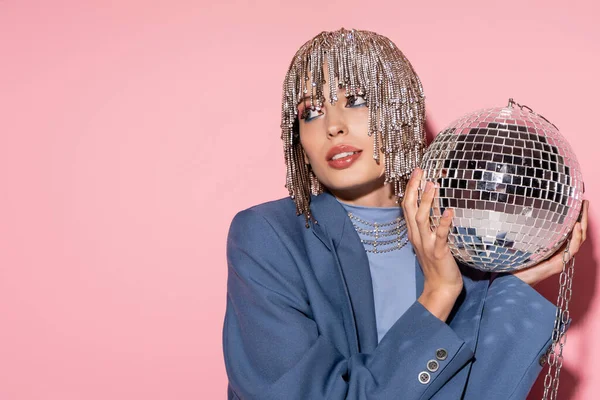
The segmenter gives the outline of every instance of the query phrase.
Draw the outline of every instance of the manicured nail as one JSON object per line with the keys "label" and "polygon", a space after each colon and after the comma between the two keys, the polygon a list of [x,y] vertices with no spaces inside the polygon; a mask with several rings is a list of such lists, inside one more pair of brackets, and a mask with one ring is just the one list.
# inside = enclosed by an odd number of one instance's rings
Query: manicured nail
{"label": "manicured nail", "polygon": [[450,215],[450,211],[447,209],[445,209],[442,216],[445,217],[449,217]]}

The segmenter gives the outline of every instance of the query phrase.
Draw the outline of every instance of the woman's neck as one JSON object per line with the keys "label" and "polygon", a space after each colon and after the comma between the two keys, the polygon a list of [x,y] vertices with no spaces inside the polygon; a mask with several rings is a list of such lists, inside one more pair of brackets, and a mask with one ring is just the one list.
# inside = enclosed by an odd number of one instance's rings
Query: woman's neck
{"label": "woman's neck", "polygon": [[397,198],[393,192],[393,185],[389,184],[382,184],[375,188],[371,188],[370,190],[358,190],[336,191],[330,190],[331,193],[339,200],[345,203],[353,205],[371,207],[394,207],[399,206],[398,203]]}

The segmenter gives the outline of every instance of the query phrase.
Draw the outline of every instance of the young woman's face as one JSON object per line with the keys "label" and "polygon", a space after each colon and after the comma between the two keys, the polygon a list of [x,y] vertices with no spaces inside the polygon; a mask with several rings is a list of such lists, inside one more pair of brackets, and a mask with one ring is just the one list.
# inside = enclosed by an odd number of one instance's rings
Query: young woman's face
{"label": "young woman's face", "polygon": [[[299,119],[300,139],[305,155],[305,162],[310,164],[314,173],[322,184],[335,194],[350,198],[359,196],[382,187],[385,177],[383,155],[377,163],[373,158],[373,137],[368,135],[368,110],[364,98],[360,96],[346,98],[343,89],[338,89],[338,101],[333,105],[327,100],[320,111],[310,110],[310,98],[306,103],[306,110],[303,101],[298,105]],[[329,85],[325,83],[323,87],[325,99],[329,99]]]}

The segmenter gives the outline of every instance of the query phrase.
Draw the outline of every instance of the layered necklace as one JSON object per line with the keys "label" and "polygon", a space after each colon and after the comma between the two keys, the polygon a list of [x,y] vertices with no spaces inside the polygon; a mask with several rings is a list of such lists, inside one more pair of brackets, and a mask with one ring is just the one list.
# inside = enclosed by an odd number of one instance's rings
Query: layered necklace
{"label": "layered necklace", "polygon": [[406,222],[404,218],[399,217],[390,222],[382,223],[372,222],[366,221],[349,212],[348,215],[364,246],[367,252],[376,253],[385,253],[401,249],[408,243],[408,239]]}

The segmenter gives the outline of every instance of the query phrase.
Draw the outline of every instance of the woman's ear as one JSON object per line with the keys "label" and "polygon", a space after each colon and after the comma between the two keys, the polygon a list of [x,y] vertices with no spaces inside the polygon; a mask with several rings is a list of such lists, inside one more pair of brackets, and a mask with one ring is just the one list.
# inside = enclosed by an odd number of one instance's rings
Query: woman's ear
{"label": "woman's ear", "polygon": [[302,147],[302,152],[305,164],[308,165],[310,165],[310,161],[306,153]]}

